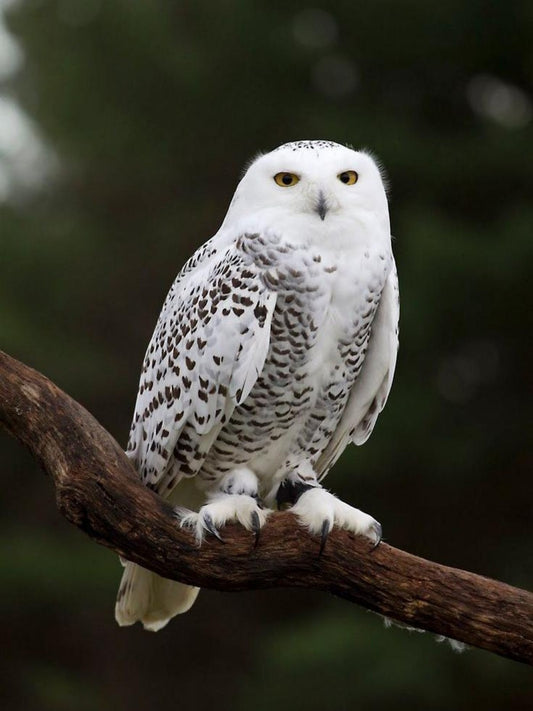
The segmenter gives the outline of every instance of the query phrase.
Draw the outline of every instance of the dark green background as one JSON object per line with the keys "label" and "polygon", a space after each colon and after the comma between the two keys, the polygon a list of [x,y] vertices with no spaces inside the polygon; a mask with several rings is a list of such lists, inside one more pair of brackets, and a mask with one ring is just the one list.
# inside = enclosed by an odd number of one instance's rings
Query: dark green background
{"label": "dark green background", "polygon": [[[142,357],[166,291],[187,256],[218,228],[244,164],[256,153],[292,139],[325,138],[371,148],[386,166],[402,304],[400,357],[391,398],[368,445],[347,451],[327,482],[339,495],[380,519],[387,542],[423,556],[530,588],[533,583],[531,453],[526,426],[531,382],[530,312],[533,206],[531,201],[533,6],[528,0],[365,1],[315,2],[324,14],[308,12],[305,4],[284,1],[30,0],[12,5],[6,20],[25,57],[18,70],[2,80],[2,93],[19,103],[55,159],[55,167],[36,190],[12,187],[0,208],[0,347],[48,375],[85,406],[125,445]],[[0,545],[1,636],[0,695],[7,699],[2,708],[30,710],[265,709],[322,711],[352,709],[530,709],[533,704],[533,676],[528,668],[475,649],[459,655],[430,636],[385,628],[381,619],[345,602],[301,590],[225,595],[204,590],[193,610],[156,635],[116,627],[113,617],[114,597],[121,570],[116,557],[64,522],[55,508],[52,487],[29,456],[5,435],[0,440],[2,482]],[[0,153],[0,166],[22,157]]]}

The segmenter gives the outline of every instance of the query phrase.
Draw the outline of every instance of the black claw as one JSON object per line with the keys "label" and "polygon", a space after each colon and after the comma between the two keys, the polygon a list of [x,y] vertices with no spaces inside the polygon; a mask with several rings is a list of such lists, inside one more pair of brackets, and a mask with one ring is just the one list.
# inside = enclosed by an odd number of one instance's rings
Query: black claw
{"label": "black claw", "polygon": [[323,522],[321,532],[321,542],[320,547],[319,556],[321,556],[324,550],[327,539],[331,530],[331,522],[326,518]]}
{"label": "black claw", "polygon": [[376,541],[373,546],[372,549],[373,550],[378,547],[382,539],[382,526],[377,521],[373,527],[375,531],[376,535]]}
{"label": "black claw", "polygon": [[225,542],[216,528],[210,515],[206,513],[203,517],[203,523],[206,529],[213,535],[221,542],[223,543]]}
{"label": "black claw", "polygon": [[254,549],[258,545],[260,536],[260,532],[261,528],[259,514],[254,510],[251,515],[252,530],[254,531],[255,535]]}

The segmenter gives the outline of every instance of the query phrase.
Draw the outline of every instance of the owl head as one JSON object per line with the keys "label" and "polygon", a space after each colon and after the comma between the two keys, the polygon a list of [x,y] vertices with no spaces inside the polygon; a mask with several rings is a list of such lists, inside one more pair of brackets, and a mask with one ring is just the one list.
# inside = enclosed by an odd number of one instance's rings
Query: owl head
{"label": "owl head", "polygon": [[236,191],[226,219],[233,221],[252,216],[260,221],[266,227],[299,220],[302,227],[310,229],[323,229],[328,226],[374,216],[388,226],[388,208],[384,180],[378,165],[368,152],[360,151],[329,141],[317,140],[286,143],[270,152],[256,157],[248,167]]}

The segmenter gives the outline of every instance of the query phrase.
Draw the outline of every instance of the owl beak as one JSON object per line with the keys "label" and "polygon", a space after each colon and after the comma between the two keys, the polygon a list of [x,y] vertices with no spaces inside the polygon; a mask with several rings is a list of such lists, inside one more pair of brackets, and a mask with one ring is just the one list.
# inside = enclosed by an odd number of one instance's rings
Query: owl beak
{"label": "owl beak", "polygon": [[317,201],[315,205],[315,210],[319,216],[322,221],[325,219],[326,214],[328,210],[328,207],[325,194],[321,189],[318,194]]}

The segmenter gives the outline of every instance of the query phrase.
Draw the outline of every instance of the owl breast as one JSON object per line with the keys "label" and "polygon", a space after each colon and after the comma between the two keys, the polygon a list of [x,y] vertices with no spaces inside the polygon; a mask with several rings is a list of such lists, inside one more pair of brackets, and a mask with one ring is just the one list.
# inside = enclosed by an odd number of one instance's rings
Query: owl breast
{"label": "owl breast", "polygon": [[200,479],[212,481],[236,466],[247,465],[258,474],[265,489],[269,489],[302,459],[313,463],[327,445],[342,415],[352,386],[361,370],[371,332],[371,326],[390,265],[390,258],[370,248],[353,249],[350,253],[335,253],[327,248],[296,246],[284,243],[274,237],[249,235],[240,247],[263,271],[264,283],[278,294],[272,322],[269,349],[262,372],[246,400],[236,408],[211,448],[200,473]]}

